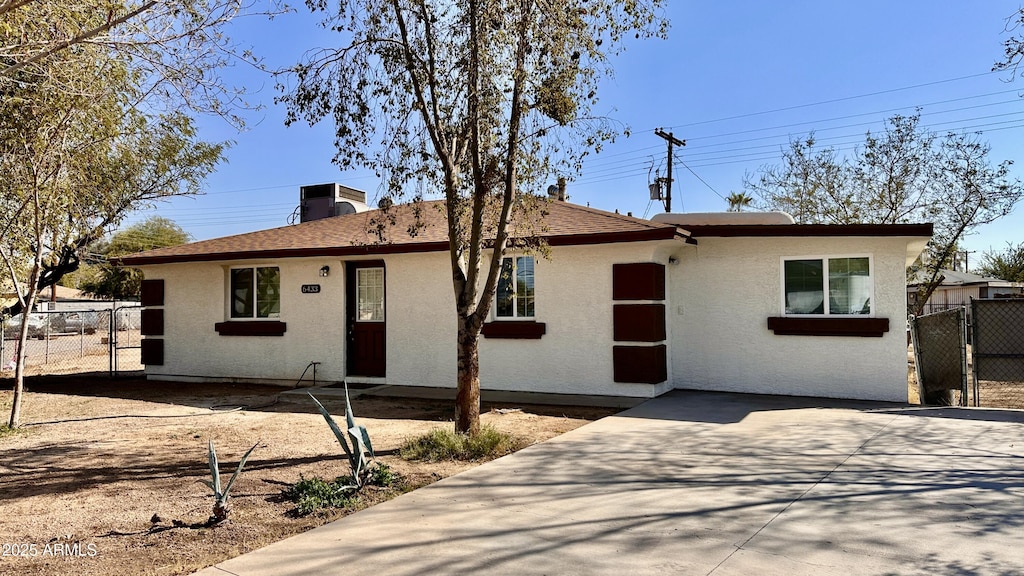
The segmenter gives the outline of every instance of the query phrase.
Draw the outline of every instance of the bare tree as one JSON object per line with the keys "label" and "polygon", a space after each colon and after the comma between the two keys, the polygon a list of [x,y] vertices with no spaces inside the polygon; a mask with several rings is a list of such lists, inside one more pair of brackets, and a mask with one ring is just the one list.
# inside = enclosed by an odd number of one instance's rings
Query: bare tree
{"label": "bare tree", "polygon": [[1018,32],[1024,28],[1024,8],[1018,8],[1016,12],[1007,18],[1004,31],[1011,34],[1010,38],[1006,39],[1003,44],[1004,50],[1003,58],[994,64],[992,70],[995,71],[1011,71],[1011,79],[1016,77],[1021,62],[1024,61],[1024,37]]}
{"label": "bare tree", "polygon": [[614,134],[610,123],[591,117],[599,77],[609,73],[608,56],[622,50],[624,37],[664,34],[668,24],[660,15],[662,0],[619,2],[612,0],[469,0],[462,2],[423,0],[341,0],[332,11],[324,1],[307,0],[309,8],[324,12],[324,26],[339,32],[340,47],[314,50],[284,78],[295,86],[282,86],[290,123],[302,119],[313,123],[330,116],[336,125],[336,163],[343,168],[355,165],[370,166],[386,180],[385,198],[399,198],[408,191],[415,200],[426,194],[442,194],[447,218],[450,260],[458,326],[458,385],[455,430],[475,434],[479,429],[479,333],[491,307],[505,250],[523,231],[510,229],[513,221],[525,228],[530,205],[537,205],[537,197],[526,192],[540,189],[545,178],[577,170],[583,155]]}

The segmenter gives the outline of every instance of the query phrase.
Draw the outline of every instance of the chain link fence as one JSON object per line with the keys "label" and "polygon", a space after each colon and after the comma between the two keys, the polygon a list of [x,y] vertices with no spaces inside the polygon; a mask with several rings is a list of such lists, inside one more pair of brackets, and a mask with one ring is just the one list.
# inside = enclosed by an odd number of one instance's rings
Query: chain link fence
{"label": "chain link fence", "polygon": [[972,385],[975,405],[980,406],[1010,408],[1024,408],[1024,301],[1017,299],[984,299],[971,301],[972,317]]}
{"label": "chain link fence", "polygon": [[[141,308],[136,304],[125,305],[112,303],[108,307],[80,310],[37,312],[28,314],[28,337],[25,348],[26,376],[99,372],[108,372],[112,375],[142,370],[139,346],[140,342]],[[0,339],[0,375],[7,377],[13,376],[22,317],[20,315],[3,322],[3,335]]]}

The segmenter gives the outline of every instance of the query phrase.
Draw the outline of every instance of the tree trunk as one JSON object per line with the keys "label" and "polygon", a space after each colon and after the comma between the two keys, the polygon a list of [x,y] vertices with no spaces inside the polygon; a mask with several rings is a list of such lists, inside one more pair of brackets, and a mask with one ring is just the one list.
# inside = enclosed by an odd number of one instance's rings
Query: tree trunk
{"label": "tree trunk", "polygon": [[39,275],[40,265],[38,257],[29,279],[29,290],[24,299],[24,306],[18,340],[16,348],[16,361],[11,413],[8,425],[13,428],[20,426],[20,418],[21,404],[24,388],[24,377],[26,358],[25,354],[29,324],[29,315],[35,303],[38,292],[36,285]]}
{"label": "tree trunk", "polygon": [[17,343],[15,347],[15,370],[12,403],[12,408],[9,421],[9,426],[14,429],[20,425],[20,418],[21,404],[24,386],[25,356],[25,349],[27,340],[29,313],[31,305],[23,312]]}
{"label": "tree trunk", "polygon": [[455,426],[456,432],[474,435],[479,434],[480,399],[479,330],[472,329],[467,318],[459,318],[457,342],[458,354],[457,395],[456,399]]}

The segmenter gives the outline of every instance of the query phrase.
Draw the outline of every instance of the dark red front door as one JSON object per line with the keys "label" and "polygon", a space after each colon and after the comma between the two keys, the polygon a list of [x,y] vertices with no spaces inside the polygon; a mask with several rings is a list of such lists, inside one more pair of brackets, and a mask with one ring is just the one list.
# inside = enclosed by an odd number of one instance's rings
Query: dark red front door
{"label": "dark red front door", "polygon": [[346,312],[348,327],[347,358],[347,374],[351,376],[385,377],[386,359],[385,271],[383,260],[350,262],[346,262]]}

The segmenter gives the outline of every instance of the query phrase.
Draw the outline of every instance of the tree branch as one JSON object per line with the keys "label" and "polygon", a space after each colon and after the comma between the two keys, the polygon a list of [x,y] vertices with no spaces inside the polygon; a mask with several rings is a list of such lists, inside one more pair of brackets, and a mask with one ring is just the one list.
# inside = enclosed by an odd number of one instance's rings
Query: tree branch
{"label": "tree branch", "polygon": [[148,10],[157,4],[156,0],[150,0],[136,9],[118,18],[109,20],[105,23],[92,29],[82,33],[75,37],[58,43],[50,48],[23,61],[9,66],[0,72],[0,76],[9,76],[23,68],[71,46],[85,41],[109,30],[131,19]]}
{"label": "tree branch", "polygon": [[505,173],[503,179],[502,205],[496,228],[492,257],[483,291],[489,297],[483,298],[477,303],[475,314],[482,323],[488,312],[491,301],[489,295],[494,294],[502,256],[507,245],[509,220],[518,189],[517,168],[523,110],[524,86],[526,78],[525,61],[531,38],[529,32],[534,2],[527,0],[520,5],[522,11],[518,34],[511,100],[511,108],[509,114],[509,128],[505,152]]}

